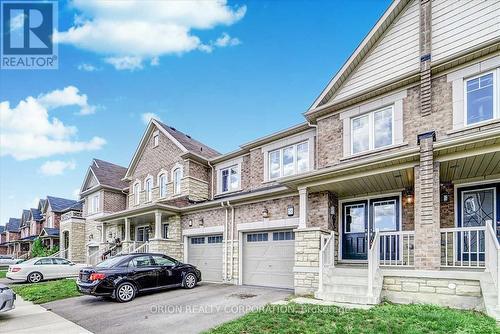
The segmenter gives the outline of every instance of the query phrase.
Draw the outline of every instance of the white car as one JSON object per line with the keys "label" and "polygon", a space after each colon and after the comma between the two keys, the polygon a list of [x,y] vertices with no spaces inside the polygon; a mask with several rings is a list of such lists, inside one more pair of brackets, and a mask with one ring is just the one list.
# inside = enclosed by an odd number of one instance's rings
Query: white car
{"label": "white car", "polygon": [[21,260],[23,259],[16,259],[11,256],[4,255],[0,255],[0,266],[5,266],[15,264],[23,261]]}
{"label": "white car", "polygon": [[10,265],[6,275],[7,278],[14,280],[20,280],[27,281],[31,283],[36,283],[43,280],[52,279],[72,277],[78,276],[80,269],[89,266],[86,264],[76,264],[63,258],[51,257],[44,257],[42,258],[34,258],[18,264]]}

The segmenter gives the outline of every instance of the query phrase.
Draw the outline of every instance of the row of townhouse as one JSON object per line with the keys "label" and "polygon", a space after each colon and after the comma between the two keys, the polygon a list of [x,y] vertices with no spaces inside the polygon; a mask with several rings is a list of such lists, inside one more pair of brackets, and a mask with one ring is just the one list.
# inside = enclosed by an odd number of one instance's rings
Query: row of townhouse
{"label": "row of townhouse", "polygon": [[70,215],[77,215],[81,216],[82,203],[79,201],[61,198],[51,196],[47,196],[46,199],[40,199],[36,208],[25,209],[22,211],[21,218],[10,218],[8,222],[4,226],[0,226],[0,254],[12,256],[19,258],[30,258],[35,239],[40,239],[43,245],[48,249],[55,249],[59,246],[60,224],[61,220],[65,220]]}
{"label": "row of townhouse", "polygon": [[95,263],[109,256],[133,252],[160,252],[199,266],[206,281],[265,286],[293,289],[298,294],[314,294],[319,298],[343,303],[374,304],[384,298],[396,302],[430,302],[464,308],[486,309],[494,317],[500,301],[500,246],[498,242],[500,208],[500,0],[395,0],[304,115],[304,123],[242,145],[234,152],[222,154],[180,131],[157,120],[149,122],[127,168],[97,159],[92,161],[83,181],[80,195],[83,205],[82,216],[70,215],[60,225],[61,249],[73,261]]}

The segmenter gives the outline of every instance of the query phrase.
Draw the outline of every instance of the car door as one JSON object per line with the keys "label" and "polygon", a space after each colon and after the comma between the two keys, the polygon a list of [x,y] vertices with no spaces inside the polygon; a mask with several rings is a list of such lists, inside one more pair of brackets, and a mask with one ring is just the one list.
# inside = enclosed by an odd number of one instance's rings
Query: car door
{"label": "car door", "polygon": [[41,273],[44,279],[50,279],[57,278],[58,276],[57,268],[54,264],[53,260],[50,258],[43,258],[35,262],[33,271],[37,271]]}
{"label": "car door", "polygon": [[159,268],[158,273],[158,286],[167,286],[181,283],[180,274],[180,270],[176,268],[177,261],[167,256],[155,255],[153,258],[155,265]]}
{"label": "car door", "polygon": [[53,258],[53,260],[55,264],[55,269],[57,272],[57,276],[60,277],[67,277],[76,276],[78,272],[75,272],[75,268],[70,261],[60,258]]}
{"label": "car door", "polygon": [[158,286],[158,273],[160,268],[155,265],[151,256],[147,255],[140,255],[142,256],[137,256],[130,260],[128,267],[129,275],[128,275],[130,279],[137,283],[139,290],[155,288]]}

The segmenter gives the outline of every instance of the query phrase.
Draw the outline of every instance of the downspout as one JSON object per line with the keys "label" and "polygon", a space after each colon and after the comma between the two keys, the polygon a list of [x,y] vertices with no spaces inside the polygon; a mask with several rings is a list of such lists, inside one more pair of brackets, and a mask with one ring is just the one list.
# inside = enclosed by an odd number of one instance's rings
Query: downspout
{"label": "downspout", "polygon": [[223,272],[224,276],[224,281],[228,280],[227,279],[227,237],[228,217],[228,210],[226,206],[224,204],[224,202],[221,202],[221,206],[224,208],[225,208],[225,221],[223,237],[224,245],[224,268]]}
{"label": "downspout", "polygon": [[308,126],[313,127],[316,129],[314,147],[314,165],[315,163],[314,169],[318,169],[319,168],[318,163],[319,158],[318,155],[318,126],[317,124],[313,124],[308,121],[308,123],[307,121]]}
{"label": "downspout", "polygon": [[214,166],[207,160],[209,167],[210,165],[211,171],[211,200],[215,199],[214,198]]}
{"label": "downspout", "polygon": [[234,261],[234,226],[235,214],[234,207],[229,203],[231,202],[227,201],[227,206],[231,208],[231,241],[230,260],[230,270],[229,277],[232,282],[233,277],[234,267],[233,269]]}

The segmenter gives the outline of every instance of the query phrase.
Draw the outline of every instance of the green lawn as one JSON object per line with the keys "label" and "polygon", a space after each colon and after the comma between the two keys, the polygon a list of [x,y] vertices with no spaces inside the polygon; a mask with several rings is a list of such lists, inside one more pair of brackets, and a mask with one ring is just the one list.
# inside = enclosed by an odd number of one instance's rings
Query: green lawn
{"label": "green lawn", "polygon": [[20,296],[25,300],[31,301],[36,304],[40,304],[66,298],[79,296],[81,295],[77,290],[76,281],[72,279],[62,279],[58,280],[50,281],[40,283],[30,284],[21,284],[11,285],[11,288]]}
{"label": "green lawn", "polygon": [[0,278],[5,278],[6,276],[7,271],[3,270],[0,270]]}
{"label": "green lawn", "polygon": [[368,310],[347,310],[331,306],[301,305],[292,304],[282,306],[269,306],[259,311],[250,313],[243,317],[215,328],[207,333],[214,334],[220,334],[237,333],[241,334],[274,333],[278,334],[291,333],[408,333],[414,334],[419,333],[500,333],[495,321],[491,318],[481,313],[469,311],[461,311],[429,305],[397,305],[385,303]]}

